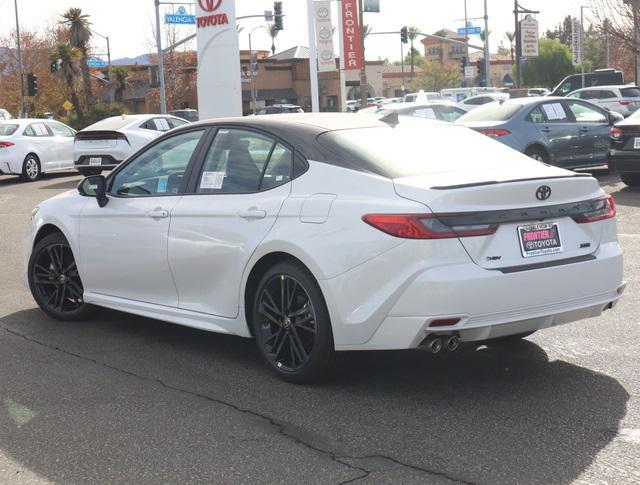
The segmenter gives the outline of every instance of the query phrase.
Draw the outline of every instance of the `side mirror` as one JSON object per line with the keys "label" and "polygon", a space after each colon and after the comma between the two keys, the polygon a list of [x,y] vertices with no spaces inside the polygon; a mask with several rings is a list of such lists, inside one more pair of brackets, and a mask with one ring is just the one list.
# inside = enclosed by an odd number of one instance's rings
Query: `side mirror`
{"label": "side mirror", "polygon": [[100,175],[93,175],[85,178],[78,184],[78,191],[82,196],[91,197],[95,197],[99,206],[102,207],[106,206],[109,200],[106,194],[106,180],[104,176]]}

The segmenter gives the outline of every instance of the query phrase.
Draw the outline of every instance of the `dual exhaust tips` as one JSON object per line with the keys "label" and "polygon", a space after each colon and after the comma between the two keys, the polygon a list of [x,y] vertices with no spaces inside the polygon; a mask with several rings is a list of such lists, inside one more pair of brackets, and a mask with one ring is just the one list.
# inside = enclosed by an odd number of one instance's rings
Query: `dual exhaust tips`
{"label": "dual exhaust tips", "polygon": [[434,354],[439,352],[444,349],[450,351],[454,351],[458,349],[460,344],[460,340],[458,336],[454,335],[445,335],[441,336],[433,334],[426,338],[420,346],[420,347],[429,351]]}

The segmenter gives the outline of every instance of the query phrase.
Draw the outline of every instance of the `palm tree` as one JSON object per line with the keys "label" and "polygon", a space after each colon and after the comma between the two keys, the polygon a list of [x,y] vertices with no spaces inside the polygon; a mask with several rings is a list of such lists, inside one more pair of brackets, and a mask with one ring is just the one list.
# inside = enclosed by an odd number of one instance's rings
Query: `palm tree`
{"label": "palm tree", "polygon": [[414,45],[414,41],[418,36],[420,32],[419,28],[415,26],[412,26],[407,28],[407,36],[410,42],[410,48],[411,70],[411,80],[414,76],[414,56],[415,52]]}
{"label": "palm tree", "polygon": [[128,79],[130,75],[129,71],[122,67],[115,67],[113,70],[113,78],[110,84],[110,88],[114,89],[115,93],[114,97],[117,102],[121,103],[124,95],[124,93],[129,84]]}
{"label": "palm tree", "polygon": [[80,75],[80,70],[78,64],[82,56],[81,51],[67,43],[61,43],[50,53],[50,61],[60,63],[57,74],[62,77],[66,84],[74,107],[79,125],[84,125],[84,114],[81,102],[77,92],[77,80]]}
{"label": "palm tree", "polygon": [[268,30],[267,28],[268,33],[271,38],[272,43],[271,47],[272,55],[275,55],[276,50],[275,41],[276,38],[279,32],[275,23],[269,23],[268,26]]}
{"label": "palm tree", "polygon": [[506,31],[505,36],[509,42],[510,46],[511,60],[513,65],[514,61],[514,49],[515,33],[513,32],[507,32]]}
{"label": "palm tree", "polygon": [[366,38],[373,30],[373,26],[368,24],[363,24],[362,26],[363,36],[366,40]]}
{"label": "palm tree", "polygon": [[484,43],[487,37],[487,36],[491,34],[491,30],[485,31],[487,30],[484,30],[480,32],[479,36],[483,43]]}
{"label": "palm tree", "polygon": [[62,16],[63,20],[60,23],[68,27],[69,31],[69,42],[71,46],[79,49],[81,56],[81,62],[80,67],[82,74],[84,91],[89,107],[93,108],[95,102],[91,86],[91,78],[89,68],[87,64],[92,33],[90,28],[89,15],[83,14],[81,8],[69,8]]}

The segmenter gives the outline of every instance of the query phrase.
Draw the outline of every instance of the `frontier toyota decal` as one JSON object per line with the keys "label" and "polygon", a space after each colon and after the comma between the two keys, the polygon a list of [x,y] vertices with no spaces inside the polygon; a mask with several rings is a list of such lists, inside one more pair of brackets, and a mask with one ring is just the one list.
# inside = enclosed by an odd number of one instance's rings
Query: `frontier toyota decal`
{"label": "frontier toyota decal", "polygon": [[356,0],[342,0],[343,37],[345,66],[345,70],[360,70],[362,66],[361,33],[361,27],[358,18]]}
{"label": "frontier toyota decal", "polygon": [[196,18],[197,26],[198,28],[202,28],[220,25],[229,25],[229,20],[226,13],[215,13],[222,3],[222,0],[198,0],[199,5],[206,15],[200,16]]}

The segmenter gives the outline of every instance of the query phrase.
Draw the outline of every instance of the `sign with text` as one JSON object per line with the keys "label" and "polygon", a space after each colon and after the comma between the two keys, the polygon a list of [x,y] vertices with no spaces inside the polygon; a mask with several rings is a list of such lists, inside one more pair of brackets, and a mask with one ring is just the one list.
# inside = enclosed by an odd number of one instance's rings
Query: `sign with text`
{"label": "sign with text", "polygon": [[583,61],[582,62],[583,52],[583,29],[581,24],[579,20],[574,18],[572,21],[572,35],[571,39],[572,53],[572,61],[574,65],[581,65]]}
{"label": "sign with text", "polygon": [[323,0],[314,2],[315,14],[315,25],[318,63],[318,71],[325,72],[336,71],[335,54],[333,40],[333,30],[331,14],[331,3],[327,0]]}
{"label": "sign with text", "polygon": [[361,28],[358,16],[357,0],[342,0],[342,10],[344,57],[345,70],[360,70],[362,66],[361,31]]}
{"label": "sign with text", "polygon": [[526,58],[533,57],[537,57],[539,54],[539,30],[538,21],[529,16],[520,22],[520,29],[521,55]]}
{"label": "sign with text", "polygon": [[176,12],[172,13],[165,13],[165,23],[169,24],[186,25],[192,25],[196,23],[195,16],[189,14],[184,6],[180,6]]}
{"label": "sign with text", "polygon": [[457,30],[457,34],[460,35],[479,35],[482,31],[481,27],[471,26],[469,26],[465,28],[458,28]]}

